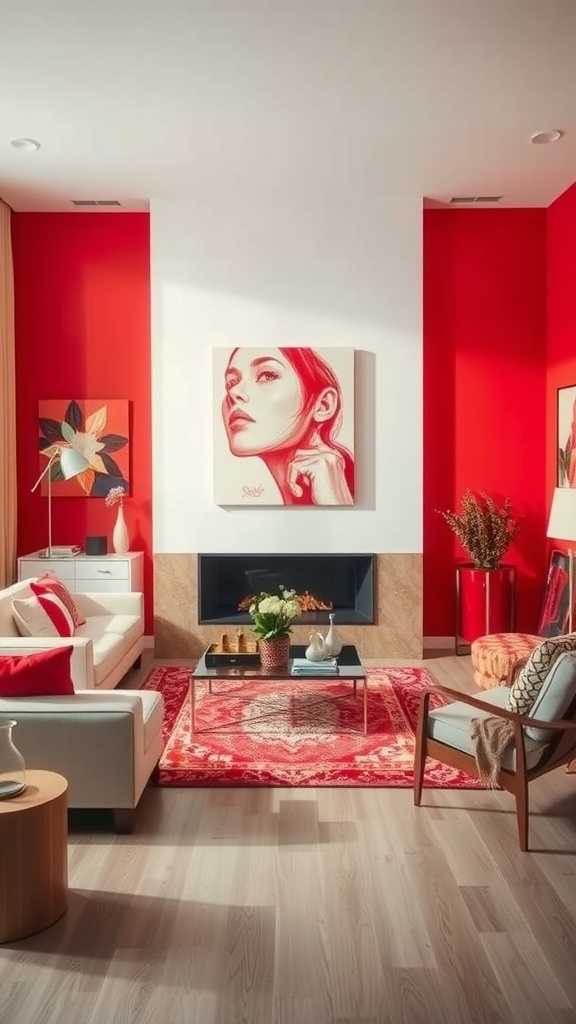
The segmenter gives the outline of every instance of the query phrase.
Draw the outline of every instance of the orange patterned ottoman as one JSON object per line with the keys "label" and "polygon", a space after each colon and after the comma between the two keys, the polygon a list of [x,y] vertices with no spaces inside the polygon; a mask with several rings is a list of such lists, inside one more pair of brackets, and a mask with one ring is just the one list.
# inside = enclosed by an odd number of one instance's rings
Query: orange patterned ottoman
{"label": "orange patterned ottoman", "polygon": [[487,689],[505,684],[507,679],[508,673],[513,664],[520,660],[527,658],[538,644],[542,642],[543,638],[537,635],[518,633],[498,633],[487,635],[474,640],[471,645],[471,658],[475,683],[482,689]]}

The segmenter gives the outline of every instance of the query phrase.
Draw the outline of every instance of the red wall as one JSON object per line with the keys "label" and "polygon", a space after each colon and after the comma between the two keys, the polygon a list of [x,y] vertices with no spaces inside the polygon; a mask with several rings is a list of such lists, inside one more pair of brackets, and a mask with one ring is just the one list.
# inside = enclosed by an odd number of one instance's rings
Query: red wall
{"label": "red wall", "polygon": [[[576,317],[576,185],[546,210],[426,210],[424,223],[424,636],[454,635],[454,564],[463,553],[436,509],[456,508],[466,487],[512,498],[514,509],[524,516],[522,531],[505,559],[519,566],[518,624],[521,629],[535,629],[546,559],[546,522],[555,475],[556,387],[576,382],[576,348],[572,338]],[[38,474],[37,420],[38,398],[128,398],[131,403],[132,469],[133,492],[125,507],[134,549],[145,550],[146,632],[153,631],[151,488],[151,413],[149,219],[147,214],[13,214],[12,223],[15,266],[19,509],[18,553],[25,553],[47,544],[46,499],[28,491]],[[104,533],[111,537],[115,512],[98,499],[69,498],[53,500],[53,542],[83,544],[87,535]]]}
{"label": "red wall", "polygon": [[518,567],[518,628],[533,631],[536,626],[545,566],[545,531],[547,515],[545,495],[546,423],[546,209],[511,209],[507,210],[425,210],[424,217],[424,636],[452,636],[455,628],[454,572],[456,559],[467,558],[436,509],[458,508],[464,490],[485,491],[500,500],[510,496],[514,511],[524,517],[521,532],[504,560]]}
{"label": "red wall", "polygon": [[[24,554],[47,545],[47,498],[29,492],[39,473],[38,442],[38,400],[82,398],[129,399],[130,405],[131,455],[131,495],[125,503],[125,514],[131,537],[131,549],[145,551],[146,633],[153,633],[151,414],[150,270],[149,214],[43,214],[13,213],[12,222],[15,287],[18,492],[18,554]],[[53,498],[53,543],[84,543],[87,535],[106,534],[110,548],[116,508],[106,509],[103,498]]]}
{"label": "red wall", "polygon": [[[556,481],[556,449],[557,445],[556,426],[557,388],[576,383],[576,183],[548,208],[547,266],[548,317],[547,427],[546,464],[546,498],[549,506]],[[556,541],[556,546],[563,546]]]}

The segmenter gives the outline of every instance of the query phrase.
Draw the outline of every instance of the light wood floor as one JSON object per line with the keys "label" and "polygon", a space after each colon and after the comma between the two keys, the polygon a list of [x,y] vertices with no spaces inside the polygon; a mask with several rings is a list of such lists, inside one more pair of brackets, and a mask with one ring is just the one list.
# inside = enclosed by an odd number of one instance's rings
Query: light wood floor
{"label": "light wood floor", "polygon": [[[576,1021],[576,777],[560,770],[531,785],[530,854],[519,853],[512,797],[502,792],[425,791],[425,806],[415,809],[409,789],[146,789],[140,804],[133,836],[116,836],[107,817],[72,815],[69,841],[70,899],[66,917],[40,935],[0,948],[0,1024],[373,1024],[565,1024]],[[447,656],[424,661],[439,681],[471,690],[469,659]],[[139,685],[135,672],[125,684]]]}

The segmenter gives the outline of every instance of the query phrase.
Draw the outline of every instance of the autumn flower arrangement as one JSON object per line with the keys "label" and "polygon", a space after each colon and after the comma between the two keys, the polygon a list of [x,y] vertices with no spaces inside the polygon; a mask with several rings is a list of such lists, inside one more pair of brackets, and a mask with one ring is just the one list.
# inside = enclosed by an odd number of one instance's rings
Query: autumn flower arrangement
{"label": "autumn flower arrangement", "polygon": [[507,497],[499,507],[493,498],[481,491],[478,496],[467,489],[461,500],[461,512],[438,510],[451,528],[465,550],[471,557],[476,569],[494,569],[499,567],[503,556],[519,532],[521,521],[512,515],[511,500]]}
{"label": "autumn flower arrangement", "polygon": [[301,606],[295,591],[279,587],[279,593],[275,595],[262,591],[254,600],[248,609],[253,622],[253,632],[262,640],[271,640],[289,637],[292,631],[291,626],[292,620],[300,614]]}

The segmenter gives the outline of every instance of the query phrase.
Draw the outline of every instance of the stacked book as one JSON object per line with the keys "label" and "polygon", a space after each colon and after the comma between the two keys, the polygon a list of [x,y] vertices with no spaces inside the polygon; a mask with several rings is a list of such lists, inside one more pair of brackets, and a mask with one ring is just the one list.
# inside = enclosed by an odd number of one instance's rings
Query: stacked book
{"label": "stacked book", "polygon": [[39,552],[39,557],[44,558],[61,559],[74,557],[80,554],[82,549],[79,545],[71,545],[67,546],[57,545],[54,545]]}
{"label": "stacked book", "polygon": [[292,664],[292,674],[300,675],[304,675],[308,674],[313,675],[329,675],[338,674],[338,666],[336,658],[331,658],[318,662],[312,662],[305,658],[298,657],[293,659]]}

